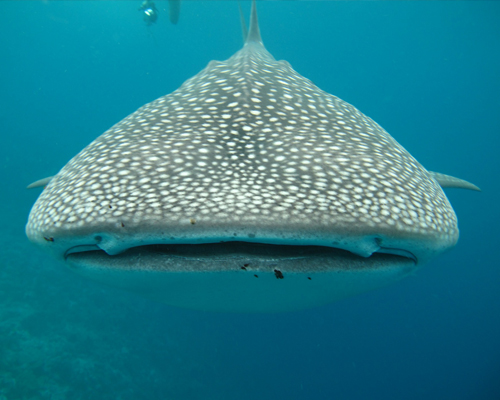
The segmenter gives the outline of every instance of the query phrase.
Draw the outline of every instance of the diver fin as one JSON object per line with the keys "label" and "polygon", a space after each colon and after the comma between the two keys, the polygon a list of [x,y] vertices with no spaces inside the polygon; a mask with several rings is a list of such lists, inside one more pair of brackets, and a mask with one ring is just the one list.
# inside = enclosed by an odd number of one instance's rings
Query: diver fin
{"label": "diver fin", "polygon": [[180,11],[180,0],[170,0],[168,1],[169,5],[169,12],[170,20],[172,24],[177,24],[179,19]]}
{"label": "diver fin", "polygon": [[481,189],[475,185],[467,181],[451,176],[440,173],[434,172],[429,171],[429,173],[439,184],[443,188],[458,188],[472,190],[477,191],[481,191]]}
{"label": "diver fin", "polygon": [[53,177],[54,176],[50,176],[36,181],[27,186],[27,189],[30,189],[40,187],[45,187],[50,181]]}
{"label": "diver fin", "polygon": [[252,42],[256,42],[262,44],[262,42],[258,21],[256,5],[256,0],[253,0],[252,3],[251,15],[250,20],[250,26],[246,39],[246,43]]}
{"label": "diver fin", "polygon": [[242,30],[243,38],[243,42],[245,43],[247,39],[248,33],[248,29],[246,24],[245,19],[241,5],[241,4],[242,3],[238,2],[240,17],[241,26]]}

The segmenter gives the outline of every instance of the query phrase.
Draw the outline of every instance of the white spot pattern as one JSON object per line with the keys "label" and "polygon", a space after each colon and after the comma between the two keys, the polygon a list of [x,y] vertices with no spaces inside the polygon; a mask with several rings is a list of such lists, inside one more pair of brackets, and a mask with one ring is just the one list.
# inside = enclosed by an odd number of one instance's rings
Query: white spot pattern
{"label": "white spot pattern", "polygon": [[187,81],[176,91],[144,106],[114,126],[85,148],[64,167],[41,195],[31,211],[27,228],[28,236],[56,236],[60,231],[85,232],[118,231],[121,223],[142,230],[188,224],[190,217],[195,219],[197,229],[204,224],[231,229],[241,226],[263,226],[282,227],[283,232],[292,232],[298,226],[316,226],[319,230],[407,236],[430,236],[453,242],[458,234],[456,217],[443,191],[418,162],[375,122],[344,101],[319,89],[311,82],[294,71],[286,61],[276,61],[260,44],[250,43],[225,62],[212,61],[203,71]]}

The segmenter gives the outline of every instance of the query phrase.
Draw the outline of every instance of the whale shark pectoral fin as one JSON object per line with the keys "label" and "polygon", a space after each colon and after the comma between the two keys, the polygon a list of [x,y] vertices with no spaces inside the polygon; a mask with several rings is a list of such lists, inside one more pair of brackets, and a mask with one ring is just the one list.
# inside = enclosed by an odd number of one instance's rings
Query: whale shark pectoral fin
{"label": "whale shark pectoral fin", "polygon": [[44,187],[50,182],[53,177],[54,176],[50,176],[36,181],[32,183],[27,186],[27,189],[31,189],[39,187]]}
{"label": "whale shark pectoral fin", "polygon": [[455,188],[466,189],[476,191],[481,191],[481,189],[475,185],[467,181],[448,175],[440,173],[429,171],[429,173],[439,184],[443,188]]}

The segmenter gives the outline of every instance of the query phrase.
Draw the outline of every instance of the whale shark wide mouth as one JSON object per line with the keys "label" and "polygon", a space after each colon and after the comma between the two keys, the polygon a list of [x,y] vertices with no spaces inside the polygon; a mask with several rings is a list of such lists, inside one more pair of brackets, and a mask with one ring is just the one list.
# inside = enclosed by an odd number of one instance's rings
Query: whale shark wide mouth
{"label": "whale shark wide mouth", "polygon": [[116,255],[111,255],[96,247],[80,246],[70,249],[65,258],[69,267],[80,275],[114,287],[134,292],[169,305],[197,310],[235,312],[278,312],[304,309],[321,305],[387,285],[413,273],[418,267],[416,259],[402,251],[398,254],[376,252],[367,258],[338,248],[312,245],[282,245],[248,242],[229,241],[216,243],[190,244],[154,244],[132,247]]}
{"label": "whale shark wide mouth", "polygon": [[194,244],[155,244],[132,247],[116,255],[110,255],[96,246],[77,246],[66,251],[65,260],[72,265],[76,265],[128,270],[141,270],[173,272],[198,272],[240,270],[273,270],[285,266],[288,272],[300,273],[305,272],[323,272],[333,270],[342,270],[379,267],[385,266],[390,267],[397,265],[416,266],[417,260],[415,256],[406,250],[382,248],[368,257],[363,257],[342,249],[332,247],[309,245],[289,245],[234,241],[226,242]]}

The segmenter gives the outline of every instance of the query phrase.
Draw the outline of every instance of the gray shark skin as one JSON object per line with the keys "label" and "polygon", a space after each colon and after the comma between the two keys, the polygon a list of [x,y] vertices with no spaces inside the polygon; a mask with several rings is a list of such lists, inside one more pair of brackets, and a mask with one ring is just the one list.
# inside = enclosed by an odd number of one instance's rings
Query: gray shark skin
{"label": "gray shark skin", "polygon": [[435,178],[381,127],[351,105],[320,89],[293,70],[286,61],[276,61],[262,44],[254,1],[249,31],[243,48],[226,61],[211,61],[206,68],[183,84],[178,90],[141,107],[88,145],[54,176],[33,206],[26,229],[28,238],[82,275],[118,287],[124,288],[175,306],[215,311],[266,312],[295,310],[320,305],[395,282],[455,245],[458,239],[457,218],[437,179],[453,184],[444,174]]}

